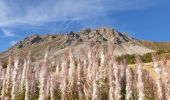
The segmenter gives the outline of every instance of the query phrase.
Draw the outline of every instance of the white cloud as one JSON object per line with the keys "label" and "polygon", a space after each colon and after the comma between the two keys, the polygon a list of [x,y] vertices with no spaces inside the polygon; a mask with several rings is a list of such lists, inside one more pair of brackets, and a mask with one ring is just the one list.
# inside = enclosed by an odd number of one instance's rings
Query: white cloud
{"label": "white cloud", "polygon": [[19,41],[11,41],[10,45],[13,46]]}
{"label": "white cloud", "polygon": [[150,1],[156,2],[154,1],[156,0],[35,0],[20,0],[20,2],[16,2],[15,0],[0,0],[0,26],[3,27],[12,27],[18,25],[30,25],[34,26],[44,24],[45,22],[62,21],[73,20],[77,20],[94,19],[99,16],[107,16],[107,15],[122,11],[132,10],[136,10],[146,8],[151,5]]}
{"label": "white cloud", "polygon": [[5,29],[3,28],[1,29],[4,35],[4,37],[14,37],[15,35],[11,30]]}

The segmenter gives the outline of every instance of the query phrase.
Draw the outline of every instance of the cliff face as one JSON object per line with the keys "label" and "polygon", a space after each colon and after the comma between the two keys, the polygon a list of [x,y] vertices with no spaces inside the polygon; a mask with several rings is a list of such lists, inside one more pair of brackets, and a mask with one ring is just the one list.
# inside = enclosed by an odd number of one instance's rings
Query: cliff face
{"label": "cliff face", "polygon": [[64,34],[43,35],[34,35],[27,37],[23,40],[19,42],[5,52],[1,53],[0,58],[2,58],[6,57],[8,53],[12,51],[12,53],[16,55],[20,55],[24,57],[28,52],[32,52],[33,55],[36,60],[40,59],[43,57],[45,49],[48,47],[50,48],[49,52],[51,56],[57,55],[55,56],[57,56],[63,53],[66,47],[70,47],[74,48],[74,53],[76,53],[78,55],[80,51],[80,49],[85,48],[86,48],[86,45],[84,45],[88,42],[93,43],[94,45],[98,44],[107,45],[111,43],[115,48],[114,54],[116,55],[133,54],[144,54],[150,52],[154,52],[154,50],[149,49],[142,45],[141,45],[139,41],[133,38],[115,30],[110,28],[102,28],[94,29],[86,28],[88,29],[84,29],[79,32],[70,32],[64,35]]}

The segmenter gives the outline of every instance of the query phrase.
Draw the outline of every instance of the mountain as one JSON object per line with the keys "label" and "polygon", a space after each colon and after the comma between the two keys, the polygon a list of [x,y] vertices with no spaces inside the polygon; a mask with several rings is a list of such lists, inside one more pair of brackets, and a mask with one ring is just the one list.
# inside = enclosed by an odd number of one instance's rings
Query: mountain
{"label": "mountain", "polygon": [[46,48],[49,47],[49,55],[54,56],[61,58],[63,56],[62,55],[66,49],[66,47],[71,47],[73,50],[73,54],[74,52],[77,56],[81,51],[82,49],[86,50],[87,43],[89,42],[94,45],[100,44],[105,45],[111,44],[115,46],[114,55],[118,56],[126,54],[139,54],[141,55],[150,52],[155,52],[155,50],[150,49],[145,46],[138,40],[134,38],[122,33],[117,31],[117,30],[109,28],[101,28],[93,29],[87,28],[85,29],[84,29],[79,32],[72,32],[72,31],[66,34],[59,34],[43,35],[39,35],[35,34],[31,36],[27,37],[21,41],[20,41],[12,47],[10,48],[6,51],[0,54],[0,58],[4,58],[11,52],[15,55],[19,55],[25,58],[29,51],[30,52],[32,53],[34,60],[39,60],[43,58]]}

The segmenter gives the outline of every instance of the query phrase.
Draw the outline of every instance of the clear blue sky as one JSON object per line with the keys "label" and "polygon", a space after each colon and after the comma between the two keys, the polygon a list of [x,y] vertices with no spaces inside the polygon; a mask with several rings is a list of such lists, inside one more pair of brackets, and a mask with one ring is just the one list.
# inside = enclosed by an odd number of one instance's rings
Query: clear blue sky
{"label": "clear blue sky", "polygon": [[28,36],[32,34],[48,34],[63,33],[71,31],[79,31],[83,28],[90,27],[90,28],[105,27],[110,27],[118,30],[118,31],[127,33],[132,36],[138,39],[156,41],[170,41],[170,0],[0,0],[0,52],[5,50],[17,42]]}

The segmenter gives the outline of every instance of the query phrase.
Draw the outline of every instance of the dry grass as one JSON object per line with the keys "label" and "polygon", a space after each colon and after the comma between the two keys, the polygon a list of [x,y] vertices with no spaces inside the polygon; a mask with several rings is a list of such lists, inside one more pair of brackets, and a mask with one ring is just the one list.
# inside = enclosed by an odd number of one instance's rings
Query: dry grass
{"label": "dry grass", "polygon": [[[154,70],[153,66],[153,62],[149,62],[151,63],[143,63],[144,69],[146,69],[155,80],[156,77],[157,76],[155,71]],[[167,61],[168,73],[170,73],[170,60]],[[137,64],[132,64],[127,66],[130,66],[128,67],[135,69],[137,66]],[[161,63],[161,62],[162,61],[158,62]],[[170,78],[170,77],[169,76],[169,78]]]}
{"label": "dry grass", "polygon": [[[67,49],[63,58],[60,63],[54,59],[49,59],[48,49],[44,56],[43,61],[35,65],[31,61],[31,57],[29,54],[27,57],[20,59],[11,55],[9,57],[7,68],[2,68],[2,64],[0,64],[0,81],[1,99],[3,100],[7,99],[18,100],[159,100],[168,100],[170,97],[170,91],[168,75],[166,68],[166,63],[158,62],[154,60],[154,63],[142,64],[140,58],[137,59],[137,64],[128,66],[126,60],[125,60],[120,63],[116,62],[113,53],[114,49],[112,45],[109,45],[109,47],[105,47],[98,45],[94,47],[87,43],[87,51],[83,50],[82,49],[80,58],[76,58],[71,49],[72,48]],[[168,66],[170,63],[168,61]]]}

